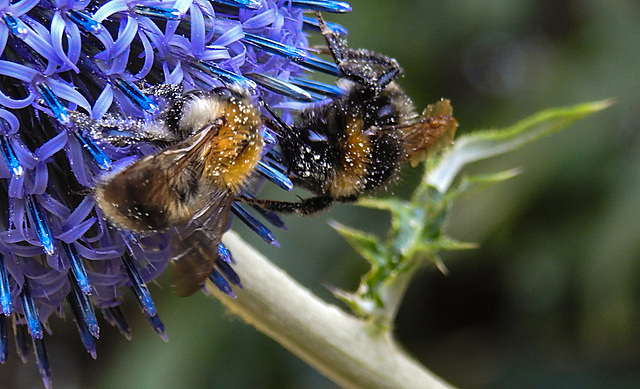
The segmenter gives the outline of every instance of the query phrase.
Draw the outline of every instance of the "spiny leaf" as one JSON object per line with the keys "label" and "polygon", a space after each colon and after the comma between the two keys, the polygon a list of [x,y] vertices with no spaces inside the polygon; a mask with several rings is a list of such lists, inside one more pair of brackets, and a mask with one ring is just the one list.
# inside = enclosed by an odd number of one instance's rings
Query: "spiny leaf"
{"label": "spiny leaf", "polygon": [[376,236],[368,234],[358,230],[346,226],[334,221],[329,224],[347,240],[347,241],[361,256],[371,263],[372,267],[376,267],[384,265],[386,258],[385,253],[381,252],[379,240]]}
{"label": "spiny leaf", "polygon": [[436,168],[429,172],[427,179],[428,184],[436,188],[441,192],[445,193],[461,168],[467,164],[511,151],[542,136],[549,134],[564,128],[576,121],[586,116],[604,109],[613,104],[612,100],[597,101],[564,108],[555,108],[542,111],[507,128],[498,130],[487,130],[477,131],[457,139],[455,144],[444,156]]}
{"label": "spiny leaf", "polygon": [[443,251],[465,250],[474,249],[478,248],[478,244],[471,242],[465,242],[454,239],[447,236],[443,236],[438,239],[433,241],[425,241],[420,243],[415,246],[412,254],[414,255],[422,253],[426,253],[431,254]]}
{"label": "spiny leaf", "polygon": [[399,206],[399,202],[394,198],[388,197],[390,198],[363,198],[359,199],[356,205],[367,208],[380,210],[391,211],[395,207]]}
{"label": "spiny leaf", "polygon": [[475,189],[479,186],[486,186],[503,181],[507,180],[521,174],[521,170],[517,168],[494,173],[466,176],[462,178],[460,182],[455,189],[450,189],[448,196],[450,197],[454,197],[461,193],[468,192],[473,189]]}
{"label": "spiny leaf", "polygon": [[458,241],[446,236],[443,231],[448,217],[451,200],[460,193],[480,184],[489,184],[505,180],[519,173],[516,169],[490,174],[465,177],[456,188],[450,188],[451,183],[462,167],[471,162],[508,152],[540,137],[558,130],[589,114],[610,106],[610,100],[544,111],[503,130],[480,131],[460,138],[449,152],[426,161],[424,180],[416,188],[409,201],[396,198],[380,199],[361,199],[358,205],[390,212],[391,224],[387,237],[381,238],[335,223],[331,224],[351,245],[358,253],[370,262],[372,268],[363,277],[357,292],[334,291],[335,295],[351,307],[356,314],[369,317],[375,322],[383,326],[391,323],[410,280],[417,269],[423,264],[432,263],[446,274],[446,269],[439,256],[439,252],[476,248],[475,244]]}

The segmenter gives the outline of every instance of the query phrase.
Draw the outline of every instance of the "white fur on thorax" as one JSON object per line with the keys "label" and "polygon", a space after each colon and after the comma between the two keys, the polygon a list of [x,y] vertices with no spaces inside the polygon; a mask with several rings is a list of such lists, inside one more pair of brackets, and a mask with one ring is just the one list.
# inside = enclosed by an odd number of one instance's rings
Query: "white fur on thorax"
{"label": "white fur on thorax", "polygon": [[190,132],[199,130],[210,124],[223,115],[226,102],[209,96],[197,96],[185,103],[183,110],[182,116],[179,123],[180,129],[184,131]]}

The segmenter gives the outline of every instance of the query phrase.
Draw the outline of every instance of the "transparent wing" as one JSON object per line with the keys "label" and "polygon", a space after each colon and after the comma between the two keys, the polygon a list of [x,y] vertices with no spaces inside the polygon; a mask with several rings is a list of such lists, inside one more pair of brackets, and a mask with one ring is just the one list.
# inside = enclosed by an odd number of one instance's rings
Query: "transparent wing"
{"label": "transparent wing", "polygon": [[439,150],[440,147],[451,143],[458,125],[456,120],[452,115],[452,109],[449,100],[444,99],[436,103],[429,105],[423,112],[421,116],[402,125],[381,127],[379,131],[395,131],[400,130],[403,141],[404,162],[410,162],[414,166],[420,161]]}
{"label": "transparent wing", "polygon": [[191,225],[177,228],[177,232],[172,239],[172,250],[174,267],[172,273],[172,282],[179,296],[189,296],[200,289],[214,269],[218,256],[218,248],[222,236],[225,230],[234,196],[230,191],[213,201],[203,217],[207,220],[202,224],[192,229]]}
{"label": "transparent wing", "polygon": [[122,229],[142,233],[166,230],[177,225],[186,225],[194,216],[210,205],[211,199],[224,192],[211,187],[211,183],[202,179],[203,165],[197,153],[206,146],[217,133],[214,127],[208,127],[195,136],[168,148],[157,154],[143,158],[99,184],[95,192],[96,199],[105,216],[115,225]]}

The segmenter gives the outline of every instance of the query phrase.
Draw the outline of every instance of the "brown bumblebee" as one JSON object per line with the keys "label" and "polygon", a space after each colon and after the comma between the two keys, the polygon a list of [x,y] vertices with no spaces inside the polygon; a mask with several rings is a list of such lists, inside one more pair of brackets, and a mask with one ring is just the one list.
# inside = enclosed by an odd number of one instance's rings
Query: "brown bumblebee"
{"label": "brown bumblebee", "polygon": [[220,241],[227,223],[234,198],[245,186],[259,161],[263,147],[260,113],[257,107],[251,103],[249,94],[245,90],[229,88],[219,88],[206,92],[191,92],[171,100],[172,104],[157,121],[145,124],[147,133],[170,133],[175,138],[168,147],[153,155],[146,156],[120,171],[104,178],[95,188],[95,200],[104,215],[115,227],[140,234],[175,229],[172,245],[174,267],[172,277],[178,294],[185,296],[195,293],[204,283],[216,266]]}
{"label": "brown bumblebee", "polygon": [[278,133],[283,162],[292,181],[299,186],[313,192],[317,196],[296,202],[290,202],[243,198],[243,201],[277,212],[307,214],[318,212],[330,206],[333,201],[346,202],[355,201],[359,196],[384,189],[395,180],[402,164],[409,161],[414,162],[443,138],[452,138],[457,126],[449,101],[443,100],[425,110],[422,115],[418,116],[409,97],[394,81],[403,71],[395,59],[371,51],[349,49],[343,39],[328,28],[321,15],[317,13],[320,29],[327,43],[327,50],[333,57],[343,77],[338,82],[345,89],[345,93],[327,103],[304,110],[296,124],[288,126],[273,113],[276,123],[271,126]]}

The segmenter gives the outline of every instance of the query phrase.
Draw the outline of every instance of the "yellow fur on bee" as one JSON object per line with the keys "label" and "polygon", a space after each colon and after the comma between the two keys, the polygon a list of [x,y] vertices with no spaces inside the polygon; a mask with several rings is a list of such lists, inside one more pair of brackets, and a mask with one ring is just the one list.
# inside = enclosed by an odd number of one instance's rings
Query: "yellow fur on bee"
{"label": "yellow fur on bee", "polygon": [[363,184],[362,180],[367,175],[367,168],[370,162],[371,148],[370,139],[362,132],[363,124],[362,117],[357,116],[350,119],[346,127],[346,137],[341,142],[341,149],[343,152],[341,161],[343,168],[335,179],[330,181],[331,183],[328,193],[335,197],[345,197],[354,195],[359,193]]}
{"label": "yellow fur on bee", "polygon": [[257,165],[261,155],[263,145],[263,141],[260,131],[260,120],[255,108],[238,102],[225,108],[225,123],[219,130],[214,140],[202,154],[204,158],[204,176],[217,183],[217,186],[224,187],[236,192],[245,184]]}

